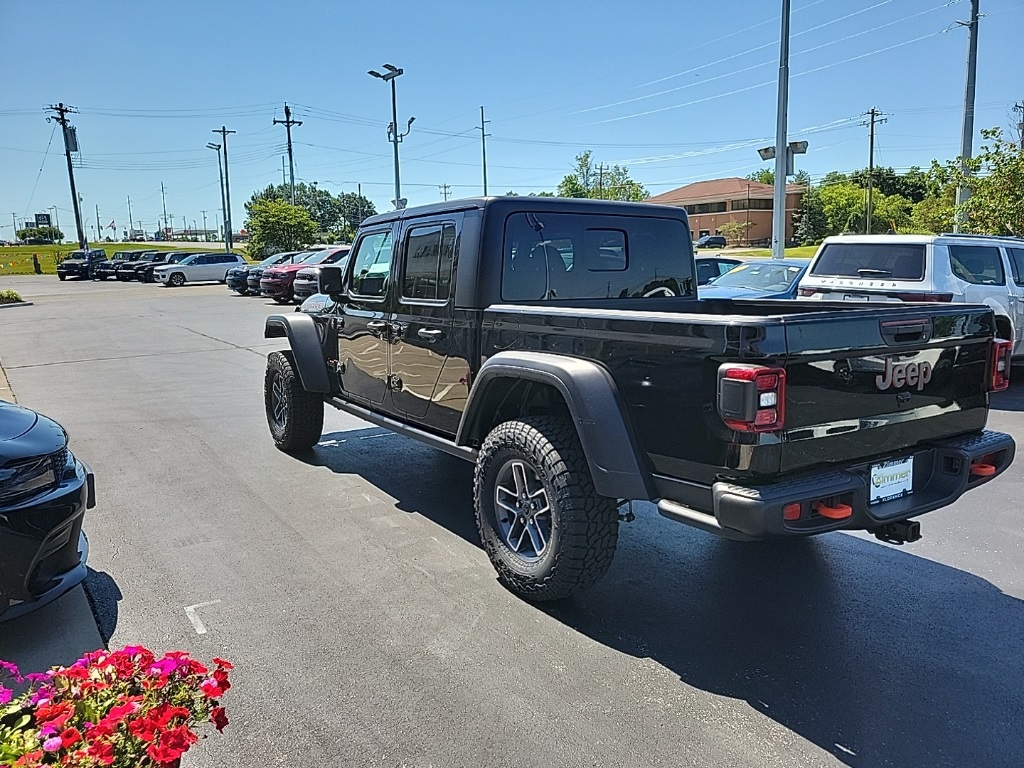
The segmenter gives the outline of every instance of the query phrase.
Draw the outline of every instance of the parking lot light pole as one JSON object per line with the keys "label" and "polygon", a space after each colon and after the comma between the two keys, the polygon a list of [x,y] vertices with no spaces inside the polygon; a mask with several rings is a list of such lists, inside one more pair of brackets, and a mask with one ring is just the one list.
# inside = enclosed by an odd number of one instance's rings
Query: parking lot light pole
{"label": "parking lot light pole", "polygon": [[408,135],[415,118],[411,116],[408,122],[406,132],[400,133],[397,127],[397,99],[395,79],[403,74],[404,70],[385,63],[382,67],[388,71],[385,75],[371,69],[368,74],[385,82],[390,82],[392,99],[392,112],[393,118],[388,130],[389,139],[393,144],[395,197],[393,202],[397,210],[404,208],[406,201],[401,198],[401,190],[399,152],[399,144],[404,137]]}
{"label": "parking lot light pole", "polygon": [[[223,168],[220,155],[221,145],[213,143],[208,143],[206,147],[217,152],[220,184],[220,190],[222,201],[222,214],[227,222],[226,205],[226,200],[224,190],[224,185]],[[226,230],[222,233],[224,237],[225,250],[230,251]]]}
{"label": "parking lot light pole", "polygon": [[777,128],[776,134],[773,214],[772,257],[778,259],[784,258],[786,215],[786,187],[788,158],[787,143],[790,14],[790,0],[783,0],[782,7],[779,74],[778,79]]}

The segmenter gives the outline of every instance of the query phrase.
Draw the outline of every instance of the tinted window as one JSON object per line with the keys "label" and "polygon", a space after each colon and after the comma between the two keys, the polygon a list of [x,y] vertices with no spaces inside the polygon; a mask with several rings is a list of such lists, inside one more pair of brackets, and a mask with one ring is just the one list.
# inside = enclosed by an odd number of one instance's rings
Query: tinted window
{"label": "tinted window", "polygon": [[375,297],[384,295],[390,273],[392,246],[391,229],[383,232],[378,232],[367,235],[358,243],[353,261],[352,284],[352,292],[358,295]]}
{"label": "tinted window", "polygon": [[877,243],[830,243],[825,246],[810,274],[821,276],[852,277],[868,279],[923,280],[925,269],[925,244]]}
{"label": "tinted window", "polygon": [[1011,266],[1013,270],[1014,280],[1018,285],[1024,284],[1024,248],[1009,248],[1008,252],[1010,259]]}
{"label": "tinted window", "polygon": [[691,246],[686,226],[679,220],[635,216],[625,217],[551,213],[516,213],[506,219],[503,253],[502,299],[509,301],[580,298],[624,298],[692,295]]}
{"label": "tinted window", "polygon": [[455,245],[455,226],[450,224],[417,227],[410,230],[406,240],[405,263],[402,294],[404,298],[426,300],[446,300],[449,296]]}
{"label": "tinted window", "polygon": [[975,284],[998,285],[1005,283],[1003,265],[999,248],[988,246],[977,246],[949,245],[949,251],[951,268],[955,276],[967,282]]}
{"label": "tinted window", "polygon": [[711,280],[719,276],[720,274],[717,264],[712,261],[699,261],[696,263],[697,271],[698,285],[705,285]]}

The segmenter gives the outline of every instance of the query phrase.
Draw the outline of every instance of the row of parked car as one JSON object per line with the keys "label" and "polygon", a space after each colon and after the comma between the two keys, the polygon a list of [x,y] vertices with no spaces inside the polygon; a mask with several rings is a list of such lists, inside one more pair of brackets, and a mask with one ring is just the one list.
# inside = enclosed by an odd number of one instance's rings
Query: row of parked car
{"label": "row of parked car", "polygon": [[88,279],[151,282],[157,282],[176,287],[193,282],[224,282],[226,272],[232,267],[247,262],[241,254],[227,252],[163,251],[144,250],[115,252],[109,259],[103,249],[72,252],[57,268],[58,278],[62,281],[70,277]]}
{"label": "row of parked car", "polygon": [[346,258],[350,250],[349,245],[333,245],[302,251],[277,253],[256,264],[243,264],[234,266],[227,271],[225,281],[228,289],[242,295],[264,296],[284,305],[293,301],[298,303],[317,293],[320,266],[340,262]]}

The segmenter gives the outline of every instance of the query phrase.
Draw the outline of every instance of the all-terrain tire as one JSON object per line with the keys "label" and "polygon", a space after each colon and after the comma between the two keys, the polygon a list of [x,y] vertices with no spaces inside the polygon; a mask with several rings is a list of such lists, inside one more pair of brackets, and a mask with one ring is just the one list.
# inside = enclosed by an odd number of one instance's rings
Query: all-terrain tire
{"label": "all-terrain tire", "polygon": [[[618,514],[615,500],[597,495],[582,446],[572,423],[561,417],[544,416],[504,422],[493,429],[485,440],[477,458],[474,482],[474,501],[477,525],[483,545],[503,585],[522,598],[533,601],[557,600],[594,584],[606,573],[612,562],[617,544]],[[522,461],[544,485],[551,508],[549,538],[546,549],[535,559],[519,557],[504,538],[495,501],[498,475],[510,461]]]}
{"label": "all-terrain tire", "polygon": [[59,281],[65,281],[66,279],[66,275],[62,273],[58,273],[57,272]]}
{"label": "all-terrain tire", "polygon": [[324,402],[320,395],[305,390],[298,375],[293,353],[289,350],[270,353],[268,357],[265,379],[265,405],[268,425],[277,448],[288,453],[295,453],[309,450],[318,443],[322,435],[324,415]]}

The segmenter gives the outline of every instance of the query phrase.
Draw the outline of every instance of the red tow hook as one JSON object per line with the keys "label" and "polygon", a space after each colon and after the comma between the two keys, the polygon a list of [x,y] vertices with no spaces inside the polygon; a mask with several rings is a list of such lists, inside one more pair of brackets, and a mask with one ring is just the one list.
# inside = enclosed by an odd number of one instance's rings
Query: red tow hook
{"label": "red tow hook", "polygon": [[997,468],[991,464],[979,462],[971,463],[971,474],[981,477],[990,477],[995,475],[997,471]]}

